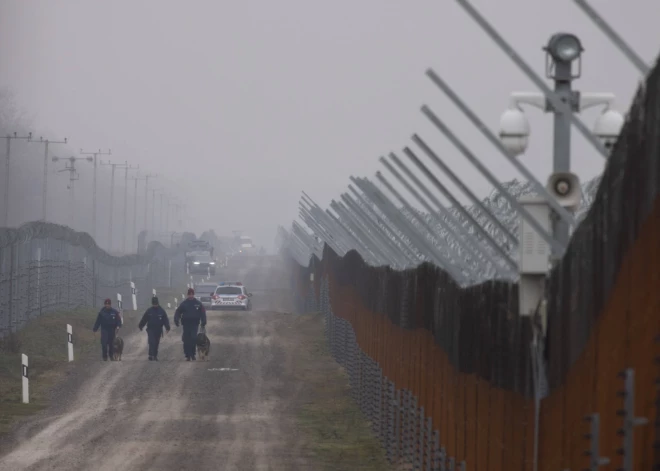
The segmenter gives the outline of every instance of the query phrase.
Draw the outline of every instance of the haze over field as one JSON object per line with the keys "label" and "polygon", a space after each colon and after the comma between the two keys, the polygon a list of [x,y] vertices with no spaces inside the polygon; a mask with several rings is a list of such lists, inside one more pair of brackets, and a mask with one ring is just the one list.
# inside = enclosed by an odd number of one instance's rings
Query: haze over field
{"label": "haze over field", "polygon": [[[50,155],[78,155],[78,150],[112,149],[112,161],[139,165],[142,173],[159,173],[152,186],[164,189],[189,208],[184,229],[198,232],[211,228],[222,234],[238,228],[253,236],[256,244],[271,248],[276,226],[297,216],[297,201],[303,188],[324,207],[346,187],[350,175],[372,176],[379,167],[377,157],[410,144],[409,136],[416,131],[443,155],[481,197],[490,192],[490,186],[425,119],[418,109],[425,102],[441,115],[503,181],[517,175],[423,74],[428,66],[438,71],[495,131],[511,90],[536,90],[456,3],[431,0],[400,2],[372,0],[332,3],[289,0],[282,2],[241,2],[149,0],[104,2],[85,0],[6,0],[0,3],[0,86],[14,97],[20,120],[3,106],[0,133],[29,131],[56,141],[68,136],[70,145],[52,145]],[[580,90],[615,92],[621,112],[626,110],[640,77],[629,63],[572,2],[474,1],[475,5],[540,74],[545,60],[542,47],[554,31],[578,33],[585,47]],[[43,146],[13,141],[10,224],[14,226],[40,217]],[[598,10],[647,61],[654,57],[658,44],[648,36],[660,14],[659,2],[644,0],[625,1],[598,1]],[[552,118],[531,108],[532,138],[524,161],[541,180],[550,170]],[[604,161],[576,132],[573,141],[573,168],[585,181],[601,173]],[[51,164],[49,210],[53,221],[67,223],[67,172],[55,173],[64,166]],[[91,230],[91,165],[79,161],[76,229]],[[99,205],[107,213],[110,169],[100,169]],[[117,170],[116,222],[123,212],[123,170]],[[106,217],[99,220],[99,242],[105,245]],[[600,109],[586,111],[583,120],[591,126]]]}

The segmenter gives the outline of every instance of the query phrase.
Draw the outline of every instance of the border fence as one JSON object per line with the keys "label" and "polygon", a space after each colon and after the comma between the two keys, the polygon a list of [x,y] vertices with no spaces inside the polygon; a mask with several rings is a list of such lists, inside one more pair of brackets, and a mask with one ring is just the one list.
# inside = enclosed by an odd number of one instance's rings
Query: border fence
{"label": "border fence", "polygon": [[44,313],[84,307],[100,307],[104,298],[111,298],[117,304],[117,294],[121,295],[124,309],[132,309],[132,295],[134,286],[138,308],[149,306],[153,288],[186,285],[185,259],[181,250],[165,247],[157,242],[150,243],[145,253],[118,257],[112,256],[100,249],[88,234],[76,232],[67,227],[41,222],[32,222],[24,225],[17,229],[0,229],[0,339],[20,330],[28,321]]}
{"label": "border fence", "polygon": [[612,469],[626,470],[660,469],[660,203],[660,69],[656,66],[638,90],[589,212],[574,233],[565,256],[549,275],[546,287],[547,305],[541,304],[535,316],[519,316],[517,283],[493,280],[466,287],[459,286],[447,273],[429,262],[405,271],[368,265],[354,249],[341,256],[325,244],[320,258],[313,254],[308,266],[301,266],[299,253],[289,252],[298,312],[320,311],[325,319],[327,341],[334,358],[347,370],[354,398],[370,421],[391,462],[423,470],[538,470],[548,471]]}

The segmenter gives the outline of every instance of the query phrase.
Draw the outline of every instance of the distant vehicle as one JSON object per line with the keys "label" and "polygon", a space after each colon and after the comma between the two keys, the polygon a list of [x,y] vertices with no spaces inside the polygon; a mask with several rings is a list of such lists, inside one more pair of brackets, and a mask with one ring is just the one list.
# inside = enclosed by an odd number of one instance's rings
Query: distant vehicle
{"label": "distant vehicle", "polygon": [[194,285],[195,297],[203,304],[206,309],[210,309],[212,304],[212,297],[215,293],[216,288],[218,287],[218,283],[200,283]]}
{"label": "distant vehicle", "polygon": [[252,311],[252,305],[251,300],[252,294],[248,292],[243,283],[238,281],[236,282],[224,282],[218,283],[211,301],[211,310],[235,310]]}
{"label": "distant vehicle", "polygon": [[195,240],[189,242],[186,249],[185,255],[186,263],[193,263],[193,258],[206,255],[210,257],[214,257],[214,250],[212,246],[207,241],[201,240]]}
{"label": "distant vehicle", "polygon": [[256,254],[258,250],[254,244],[253,245],[252,239],[248,236],[239,236],[237,241],[237,250],[240,255],[251,255]]}
{"label": "distant vehicle", "polygon": [[190,261],[188,264],[188,272],[191,274],[205,274],[216,275],[216,264],[214,259],[210,255],[203,253],[204,254],[195,255],[191,256]]}
{"label": "distant vehicle", "polygon": [[212,247],[209,242],[204,240],[199,239],[197,240],[191,241],[188,243],[188,247],[190,251],[207,250],[212,250]]}

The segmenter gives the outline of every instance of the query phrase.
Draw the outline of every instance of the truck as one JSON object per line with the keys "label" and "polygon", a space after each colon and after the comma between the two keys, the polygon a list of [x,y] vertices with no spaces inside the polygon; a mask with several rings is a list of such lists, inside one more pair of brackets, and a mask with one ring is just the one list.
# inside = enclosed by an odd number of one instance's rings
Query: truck
{"label": "truck", "polygon": [[186,265],[193,263],[196,258],[203,257],[213,258],[214,249],[208,241],[197,239],[198,240],[189,241],[185,253],[185,257]]}

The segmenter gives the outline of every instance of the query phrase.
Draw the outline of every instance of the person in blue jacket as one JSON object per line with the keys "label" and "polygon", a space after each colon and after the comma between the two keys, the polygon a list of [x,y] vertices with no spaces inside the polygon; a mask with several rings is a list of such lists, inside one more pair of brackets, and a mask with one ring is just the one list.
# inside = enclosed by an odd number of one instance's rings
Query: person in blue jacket
{"label": "person in blue jacket", "polygon": [[183,332],[182,337],[184,354],[187,361],[196,361],[196,339],[198,332],[199,326],[205,327],[207,322],[206,312],[202,303],[194,297],[194,288],[188,288],[187,297],[176,309],[174,317],[174,322],[177,327],[181,324],[183,328]]}
{"label": "person in blue jacket", "polygon": [[100,327],[101,329],[101,337],[102,357],[104,361],[108,360],[109,355],[112,361],[114,350],[114,341],[116,333],[122,324],[122,320],[120,314],[116,309],[112,308],[110,299],[106,299],[104,302],[104,306],[99,312],[93,328],[93,332],[97,332]]}
{"label": "person in blue jacket", "polygon": [[169,319],[166,312],[159,304],[158,298],[154,296],[152,299],[152,305],[144,314],[138,326],[141,332],[146,325],[148,338],[149,352],[148,361],[158,361],[158,349],[160,340],[163,334],[163,329],[164,327],[169,334],[170,330],[170,326]]}

